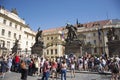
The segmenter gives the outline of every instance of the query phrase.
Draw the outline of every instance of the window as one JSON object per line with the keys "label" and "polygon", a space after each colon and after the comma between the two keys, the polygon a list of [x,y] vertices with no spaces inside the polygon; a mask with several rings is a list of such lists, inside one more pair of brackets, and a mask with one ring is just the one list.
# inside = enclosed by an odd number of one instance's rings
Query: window
{"label": "window", "polygon": [[21,35],[19,35],[19,39],[21,40]]}
{"label": "window", "polygon": [[29,36],[30,35],[27,35],[27,39]]}
{"label": "window", "polygon": [[26,41],[26,45],[28,45],[28,41]]}
{"label": "window", "polygon": [[1,34],[2,35],[4,36],[5,34],[5,30],[3,28]]}
{"label": "window", "polygon": [[32,39],[33,41],[33,37],[32,35]]}
{"label": "window", "polygon": [[5,41],[3,40],[0,41],[1,44],[0,45],[1,47],[5,47]]}
{"label": "window", "polygon": [[96,44],[96,40],[94,40],[94,44]]}
{"label": "window", "polygon": [[47,37],[47,40],[49,40],[49,37]]}
{"label": "window", "polygon": [[20,27],[20,30],[22,30],[22,27]]}
{"label": "window", "polygon": [[8,31],[8,37],[11,37],[11,33],[12,32]]}
{"label": "window", "polygon": [[49,55],[49,50],[47,50],[47,55]]}
{"label": "window", "polygon": [[93,34],[94,38],[96,35],[94,32]]}
{"label": "window", "polygon": [[53,37],[51,37],[51,40],[53,40]]}
{"label": "window", "polygon": [[16,39],[16,33],[14,33],[14,39]]}
{"label": "window", "polygon": [[6,20],[4,18],[3,23],[4,24],[6,24]]}
{"label": "window", "polygon": [[57,54],[57,49],[55,49],[55,54]]}
{"label": "window", "polygon": [[11,42],[7,41],[7,48],[10,49],[10,43]]}
{"label": "window", "polygon": [[9,26],[12,26],[12,22],[10,22]]}
{"label": "window", "polygon": [[51,49],[51,55],[53,55],[53,49]]}
{"label": "window", "polygon": [[17,29],[17,24],[15,24],[15,29]]}

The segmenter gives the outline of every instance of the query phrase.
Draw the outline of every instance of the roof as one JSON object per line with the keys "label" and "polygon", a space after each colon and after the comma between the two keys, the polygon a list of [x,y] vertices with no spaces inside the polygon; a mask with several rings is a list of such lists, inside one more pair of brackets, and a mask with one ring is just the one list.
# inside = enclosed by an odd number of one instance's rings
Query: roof
{"label": "roof", "polygon": [[[101,27],[105,26],[105,25],[113,24],[113,20],[114,22],[118,22],[119,21],[120,22],[120,20],[119,19],[100,20],[100,21],[88,22],[88,23],[84,23],[82,24],[84,28],[85,27],[85,28],[92,28],[92,27],[95,27],[99,25]],[[46,33],[46,32],[51,33],[55,31],[60,31],[60,30],[63,30],[65,28],[65,26],[59,27],[59,28],[52,28],[52,29],[43,30],[43,33]],[[77,24],[74,25],[74,26],[77,26]],[[81,26],[82,27],[82,26]]]}
{"label": "roof", "polygon": [[101,26],[101,27],[105,25],[107,25],[111,23],[110,20],[100,20],[102,21],[98,21],[86,23],[83,24],[83,27],[89,28],[94,27],[97,25]]}
{"label": "roof", "polygon": [[43,33],[50,32],[59,31],[63,30],[64,27],[58,27],[60,28],[55,28],[44,30],[43,29]]}

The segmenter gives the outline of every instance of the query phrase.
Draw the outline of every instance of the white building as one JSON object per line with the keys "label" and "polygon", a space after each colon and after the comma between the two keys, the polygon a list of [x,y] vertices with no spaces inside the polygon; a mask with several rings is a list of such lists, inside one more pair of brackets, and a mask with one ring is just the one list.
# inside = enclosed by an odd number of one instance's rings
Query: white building
{"label": "white building", "polygon": [[106,52],[108,55],[109,57],[109,52],[107,42],[108,42],[107,33],[109,29],[114,27],[115,29],[115,33],[119,38],[120,41],[120,34],[119,36],[120,32],[120,20],[118,19],[112,19],[110,20],[104,20],[92,22],[87,23],[83,24],[83,26],[78,28],[78,33],[81,34],[82,34],[86,37],[84,38],[85,44],[89,43],[91,44],[86,46],[88,47],[87,49],[88,53],[95,54],[95,53],[97,54],[101,54]]}
{"label": "white building", "polygon": [[35,31],[32,31],[29,26],[29,25],[26,24],[25,20],[21,19],[18,15],[16,9],[13,9],[11,12],[5,9],[1,8],[0,9],[0,53],[3,53],[2,47],[4,47],[2,46],[6,47],[8,52],[11,52],[11,48],[13,47],[16,40],[16,39],[19,40],[19,48],[21,48],[21,52],[26,53],[30,53],[31,51],[31,46],[34,44],[35,40],[35,33],[36,35]]}

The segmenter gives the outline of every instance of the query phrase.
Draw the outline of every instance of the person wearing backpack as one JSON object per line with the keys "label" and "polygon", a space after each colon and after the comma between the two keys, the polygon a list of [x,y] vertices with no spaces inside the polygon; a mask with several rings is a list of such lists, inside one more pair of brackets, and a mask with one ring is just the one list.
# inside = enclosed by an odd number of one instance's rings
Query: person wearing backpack
{"label": "person wearing backpack", "polygon": [[111,69],[112,75],[111,80],[118,80],[119,68],[119,67],[118,63],[116,59],[113,59],[113,62],[111,64]]}
{"label": "person wearing backpack", "polygon": [[61,80],[66,80],[67,67],[66,60],[63,60],[61,64]]}
{"label": "person wearing backpack", "polygon": [[50,70],[51,66],[50,67],[49,62],[47,58],[43,65],[43,75],[41,80],[48,80],[50,74]]}

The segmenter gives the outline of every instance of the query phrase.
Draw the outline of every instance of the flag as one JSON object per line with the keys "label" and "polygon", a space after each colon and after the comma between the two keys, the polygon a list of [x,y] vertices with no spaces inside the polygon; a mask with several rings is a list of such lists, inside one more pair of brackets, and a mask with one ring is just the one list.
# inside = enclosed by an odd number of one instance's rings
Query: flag
{"label": "flag", "polygon": [[64,32],[63,30],[61,36],[62,40],[64,40],[65,39]]}

